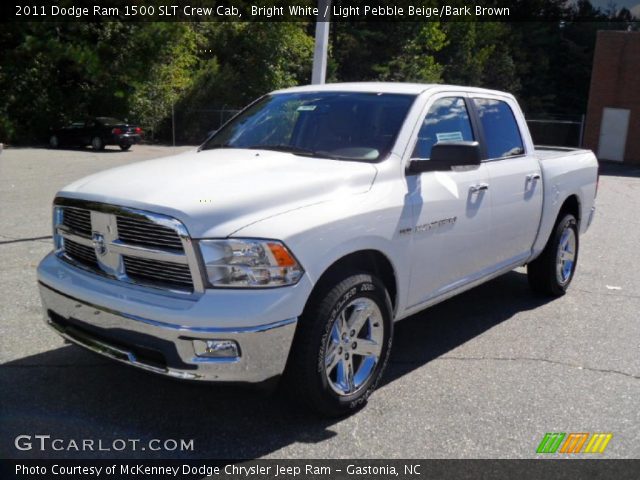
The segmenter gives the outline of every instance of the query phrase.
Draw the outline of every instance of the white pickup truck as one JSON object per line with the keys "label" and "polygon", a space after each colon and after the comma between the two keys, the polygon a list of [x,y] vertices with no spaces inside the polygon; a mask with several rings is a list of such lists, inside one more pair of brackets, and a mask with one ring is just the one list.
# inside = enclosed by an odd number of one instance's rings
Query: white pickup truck
{"label": "white pickup truck", "polygon": [[54,250],[38,265],[39,286],[48,324],[68,340],[119,361],[173,378],[212,381],[259,383],[280,377],[316,410],[326,415],[344,415],[362,406],[379,381],[390,354],[395,322],[522,265],[527,265],[530,284],[539,294],[562,295],[574,277],[580,238],[593,219],[599,165],[592,151],[534,147],[519,105],[510,94],[482,89],[443,85],[358,83],[298,87],[274,92],[255,101],[215,133],[196,151],[112,169],[77,181],[57,193],[53,208]]}

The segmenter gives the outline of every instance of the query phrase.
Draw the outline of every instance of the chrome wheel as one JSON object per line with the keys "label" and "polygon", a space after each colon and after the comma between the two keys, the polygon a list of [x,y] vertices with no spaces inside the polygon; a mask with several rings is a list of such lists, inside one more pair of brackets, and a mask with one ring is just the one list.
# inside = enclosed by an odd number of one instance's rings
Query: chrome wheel
{"label": "chrome wheel", "polygon": [[556,276],[557,280],[560,285],[566,285],[570,280],[573,273],[576,253],[576,235],[574,229],[568,225],[562,233],[559,243],[556,259]]}
{"label": "chrome wheel", "polygon": [[372,299],[362,297],[354,300],[347,304],[337,316],[330,330],[330,337],[325,348],[324,362],[325,372],[328,383],[337,394],[342,396],[354,394],[366,384],[373,374],[379,361],[383,346],[384,330],[384,323],[382,314],[377,304]]}
{"label": "chrome wheel", "polygon": [[103,147],[103,143],[100,137],[94,137],[91,142],[93,150],[101,150]]}

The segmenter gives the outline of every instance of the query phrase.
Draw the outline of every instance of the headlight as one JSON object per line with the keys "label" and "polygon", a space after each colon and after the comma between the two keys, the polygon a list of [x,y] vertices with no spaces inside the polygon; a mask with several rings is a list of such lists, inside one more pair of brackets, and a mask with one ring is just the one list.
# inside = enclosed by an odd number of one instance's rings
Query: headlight
{"label": "headlight", "polygon": [[226,239],[224,240],[199,240],[199,245],[206,269],[206,273],[209,284],[213,287],[268,287],[292,285],[298,281],[304,272],[295,258],[281,242],[274,240],[240,239]]}

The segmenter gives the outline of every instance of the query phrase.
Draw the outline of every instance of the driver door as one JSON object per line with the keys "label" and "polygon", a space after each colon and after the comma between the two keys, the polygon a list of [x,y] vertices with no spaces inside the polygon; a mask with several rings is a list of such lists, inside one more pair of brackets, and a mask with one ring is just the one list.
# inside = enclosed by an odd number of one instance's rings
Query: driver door
{"label": "driver door", "polygon": [[[413,224],[410,254],[412,268],[408,298],[408,308],[417,306],[473,280],[488,265],[486,251],[490,233],[491,215],[487,170],[485,164],[453,168],[445,171],[429,171],[417,174],[407,175],[408,197],[413,217]],[[423,119],[410,161],[429,162],[431,149],[438,142],[472,141],[478,138],[470,117],[466,95],[448,92],[433,99]]]}
{"label": "driver door", "polygon": [[96,130],[96,123],[94,119],[87,119],[85,122],[81,132],[81,143],[84,145],[90,145],[93,137]]}

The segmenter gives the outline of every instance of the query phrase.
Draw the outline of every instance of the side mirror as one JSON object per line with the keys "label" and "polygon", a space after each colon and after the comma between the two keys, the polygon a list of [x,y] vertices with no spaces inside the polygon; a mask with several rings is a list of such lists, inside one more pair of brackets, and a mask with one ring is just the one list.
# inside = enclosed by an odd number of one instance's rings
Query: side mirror
{"label": "side mirror", "polygon": [[409,173],[420,173],[428,171],[445,171],[450,169],[455,166],[464,166],[479,165],[481,162],[481,152],[479,143],[476,141],[461,141],[457,142],[441,142],[437,143],[432,147],[430,160],[412,160],[409,165],[408,170]]}

